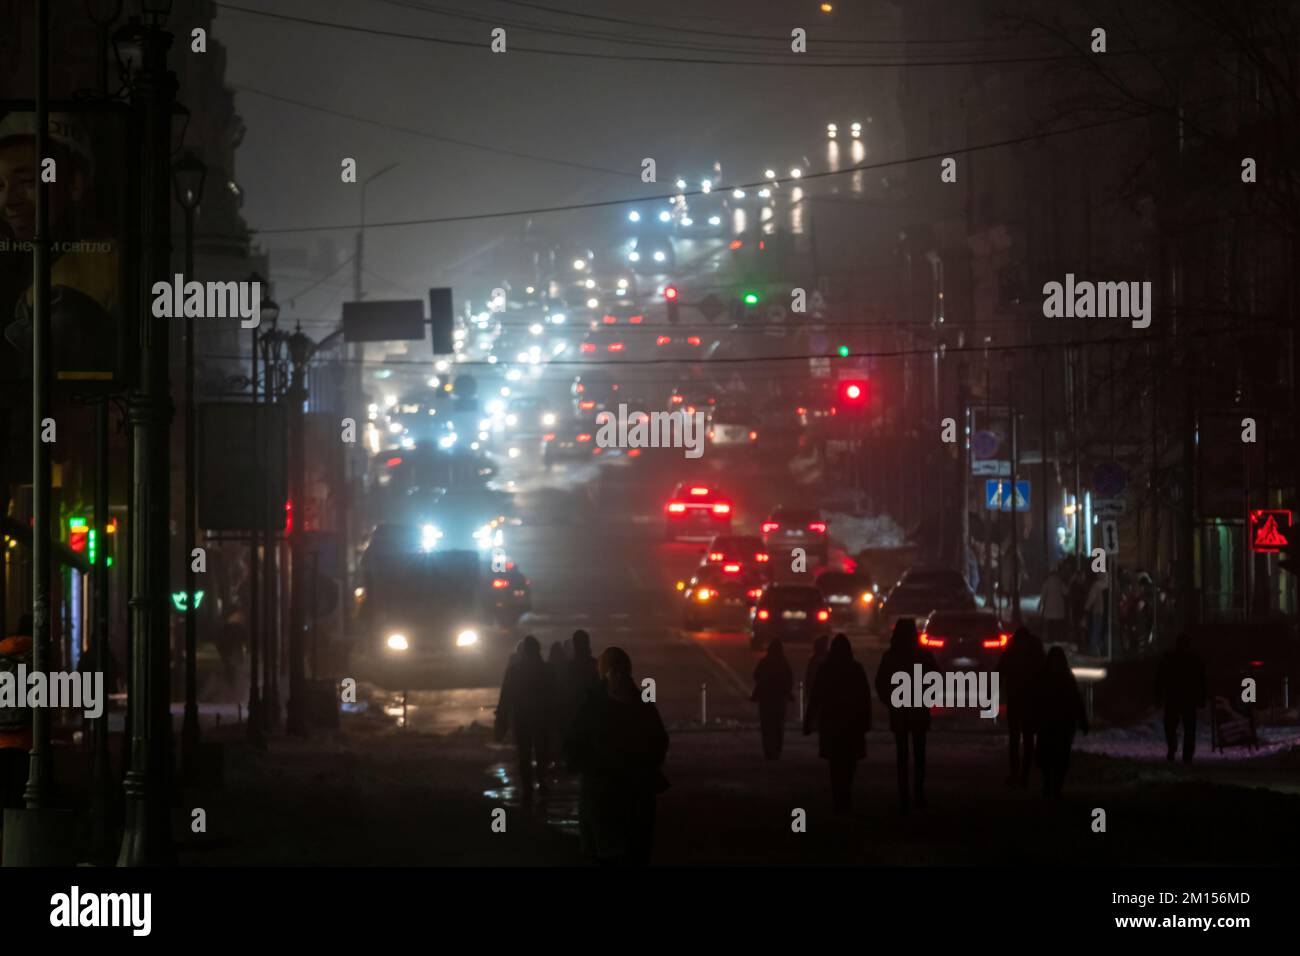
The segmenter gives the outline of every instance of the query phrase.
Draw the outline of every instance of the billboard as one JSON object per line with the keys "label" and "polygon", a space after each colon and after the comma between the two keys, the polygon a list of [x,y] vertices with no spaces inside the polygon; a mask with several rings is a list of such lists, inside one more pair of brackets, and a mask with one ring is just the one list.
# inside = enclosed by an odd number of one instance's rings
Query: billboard
{"label": "billboard", "polygon": [[44,173],[48,180],[51,255],[51,343],[54,387],[65,393],[100,393],[120,390],[128,381],[131,359],[137,352],[130,329],[127,237],[131,234],[131,204],[135,191],[130,171],[138,168],[130,111],[122,104],[52,104],[48,124],[51,163],[37,160],[35,115],[30,103],[0,102],[0,329],[6,342],[0,346],[0,377],[10,382],[31,378],[32,288],[37,186]]}
{"label": "billboard", "polygon": [[[285,406],[279,404],[267,405],[234,402],[202,403],[197,406],[198,477],[198,524],[207,531],[241,531],[269,527],[279,533],[285,526],[287,490],[287,437]],[[258,498],[264,506],[258,521]]]}
{"label": "billboard", "polygon": [[424,336],[424,308],[421,300],[403,300],[344,303],[342,320],[345,342],[359,342],[407,340],[422,340]]}

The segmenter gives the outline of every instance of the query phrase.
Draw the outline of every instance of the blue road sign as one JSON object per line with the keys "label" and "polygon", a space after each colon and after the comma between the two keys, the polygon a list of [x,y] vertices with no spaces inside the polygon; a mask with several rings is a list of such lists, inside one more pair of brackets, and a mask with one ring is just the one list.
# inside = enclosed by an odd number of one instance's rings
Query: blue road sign
{"label": "blue road sign", "polygon": [[[1013,490],[1011,482],[1002,480],[986,480],[985,498],[987,510],[1012,511]],[[1014,493],[1015,511],[1026,512],[1030,510],[1031,496],[1031,482],[1027,480],[1014,482]]]}

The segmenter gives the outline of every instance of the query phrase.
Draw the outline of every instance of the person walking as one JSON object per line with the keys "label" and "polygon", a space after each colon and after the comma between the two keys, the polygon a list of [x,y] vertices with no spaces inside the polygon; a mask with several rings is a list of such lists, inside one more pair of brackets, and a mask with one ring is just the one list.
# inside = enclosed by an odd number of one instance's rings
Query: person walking
{"label": "person walking", "polygon": [[540,644],[534,635],[528,635],[520,643],[504,674],[496,715],[495,733],[498,741],[504,741],[509,730],[513,728],[517,753],[521,801],[526,808],[533,804],[534,760],[539,777],[539,790],[544,795],[547,791],[548,740],[554,705],[553,698],[554,692],[548,668],[542,658]]}
{"label": "person walking", "polygon": [[1068,770],[1074,735],[1077,728],[1088,734],[1089,724],[1083,700],[1063,649],[1054,646],[1048,651],[1035,696],[1035,709],[1038,728],[1038,762],[1042,771],[1044,796],[1060,797]]}
{"label": "person walking", "polygon": [[644,700],[633,678],[631,658],[622,648],[609,646],[598,659],[599,686],[586,697],[564,742],[569,765],[579,773],[579,825],[582,848],[592,860],[603,865],[647,865],[653,844],[657,794],[669,788],[662,769],[670,741],[655,703]]}
{"label": "person walking", "polygon": [[791,669],[783,651],[782,642],[774,637],[769,644],[767,654],[758,664],[753,674],[755,686],[750,699],[758,703],[762,744],[765,758],[769,760],[779,759],[782,753],[788,703],[792,700],[793,678]]}
{"label": "person walking", "polygon": [[1067,588],[1058,571],[1054,569],[1044,578],[1038,605],[1038,609],[1042,623],[1044,637],[1048,643],[1060,643],[1066,639],[1067,600]]}
{"label": "person walking", "polygon": [[[896,622],[891,638],[890,648],[883,655],[875,684],[877,693],[890,714],[890,727],[895,739],[896,753],[896,770],[901,812],[908,813],[913,803],[920,809],[927,805],[924,790],[926,767],[926,739],[931,720],[928,707],[912,707],[909,700],[896,707],[891,702],[894,673],[906,673],[910,680],[915,679],[915,665],[920,664],[922,674],[939,669],[931,651],[920,647],[914,619],[905,616]],[[908,776],[909,742],[911,747],[913,787],[910,794]]]}
{"label": "person walking", "polygon": [[1201,658],[1192,650],[1190,636],[1187,632],[1180,632],[1176,639],[1175,648],[1164,656],[1160,663],[1156,686],[1156,702],[1163,705],[1164,725],[1167,747],[1167,761],[1174,761],[1177,749],[1179,724],[1183,730],[1183,743],[1182,754],[1184,763],[1191,763],[1195,752],[1197,709],[1206,703],[1206,684],[1205,667]]}
{"label": "person walking", "polygon": [[1089,653],[1095,657],[1104,657],[1108,607],[1108,576],[1104,573],[1095,573],[1091,582],[1084,607],[1088,618],[1089,644]]}
{"label": "person walking", "polygon": [[804,698],[806,710],[806,701],[810,700],[819,669],[824,662],[828,654],[829,644],[829,635],[821,635],[816,638],[813,645],[811,655],[806,665],[804,683]]}
{"label": "person walking", "polygon": [[1040,639],[1025,627],[1020,627],[1014,634],[998,665],[1001,689],[1005,696],[1009,743],[1009,775],[1006,782],[1009,787],[1016,786],[1027,787],[1029,774],[1035,758],[1036,722],[1034,716],[1035,693],[1045,662],[1045,653]]}
{"label": "person walking", "polygon": [[846,634],[835,634],[825,661],[818,670],[803,725],[803,733],[809,736],[816,727],[819,737],[819,755],[829,763],[834,811],[838,814],[850,814],[852,807],[852,785],[858,762],[866,757],[866,734],[871,725],[870,687],[864,667],[855,660]]}

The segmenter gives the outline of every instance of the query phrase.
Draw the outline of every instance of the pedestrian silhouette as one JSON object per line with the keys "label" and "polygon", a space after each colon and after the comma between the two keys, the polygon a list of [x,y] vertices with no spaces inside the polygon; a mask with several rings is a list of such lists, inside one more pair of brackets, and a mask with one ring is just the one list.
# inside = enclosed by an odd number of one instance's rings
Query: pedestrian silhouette
{"label": "pedestrian silhouette", "polygon": [[569,672],[568,650],[564,641],[554,641],[549,646],[546,665],[551,688],[551,706],[547,721],[548,727],[547,756],[551,762],[558,763],[562,753],[563,734],[567,729],[569,714],[567,714],[569,694],[568,688]]}
{"label": "pedestrian silhouette", "polygon": [[1006,785],[1027,787],[1030,770],[1034,764],[1036,727],[1034,710],[1036,689],[1045,663],[1045,654],[1042,643],[1036,635],[1022,626],[1014,634],[998,665],[1000,676],[1000,688],[1006,703],[1009,743],[1009,774]]}
{"label": "pedestrian silhouette", "polygon": [[811,655],[806,665],[804,682],[805,688],[805,701],[810,700],[819,668],[824,662],[828,654],[829,640],[829,635],[820,635],[814,642]]}
{"label": "pedestrian silhouette", "polygon": [[1089,725],[1083,700],[1063,649],[1054,646],[1048,651],[1035,696],[1035,709],[1038,728],[1038,761],[1043,777],[1043,791],[1046,796],[1060,797],[1069,765],[1075,729],[1088,733]]}
{"label": "pedestrian silhouette", "polygon": [[496,713],[495,733],[498,741],[503,741],[509,731],[513,729],[517,752],[521,800],[525,807],[533,805],[534,759],[537,767],[540,791],[544,794],[547,790],[546,769],[549,757],[548,746],[553,708],[553,690],[550,673],[541,655],[540,644],[533,635],[528,635],[520,643],[505,672]]}
{"label": "pedestrian silhouette", "polygon": [[1190,635],[1182,631],[1177,637],[1175,648],[1164,656],[1160,663],[1156,685],[1156,702],[1163,705],[1168,761],[1174,761],[1176,752],[1179,724],[1183,726],[1183,762],[1190,763],[1195,753],[1197,709],[1206,703],[1206,680],[1204,663],[1191,647]]}
{"label": "pedestrian silhouette", "polygon": [[560,706],[561,719],[560,736],[563,741],[587,696],[602,687],[596,660],[591,653],[590,636],[584,629],[575,630],[570,640],[565,666],[565,676],[561,688],[563,696]]}
{"label": "pedestrian silhouette", "polygon": [[[896,773],[901,812],[907,813],[914,802],[918,808],[925,808],[926,740],[931,720],[929,707],[912,707],[910,697],[903,706],[894,707],[890,701],[894,686],[892,679],[895,673],[906,673],[911,681],[915,679],[915,665],[920,664],[922,675],[939,669],[933,654],[920,646],[914,620],[908,616],[897,620],[891,636],[890,646],[882,658],[875,685],[878,695],[890,714],[890,730],[894,733],[896,756]],[[913,786],[910,794],[908,776],[909,742],[911,749]]]}
{"label": "pedestrian silhouette", "polygon": [[803,724],[803,733],[808,736],[816,727],[819,738],[819,756],[829,761],[833,805],[836,813],[848,814],[852,808],[852,785],[858,762],[866,757],[866,735],[871,723],[870,687],[864,668],[854,657],[847,637],[840,633],[835,635],[826,658],[818,669]]}
{"label": "pedestrian silhouette", "polygon": [[579,816],[581,843],[585,852],[600,865],[643,865],[648,863],[653,841],[656,795],[669,787],[661,770],[670,741],[655,703],[644,701],[632,675],[631,659],[623,649],[609,646],[598,659],[599,687],[586,697],[565,741],[569,765],[580,773]]}
{"label": "pedestrian silhouette", "polygon": [[1057,570],[1051,570],[1047,575],[1042,584],[1038,607],[1043,626],[1044,636],[1049,643],[1059,643],[1067,639],[1068,588]]}
{"label": "pedestrian silhouette", "polygon": [[792,700],[793,677],[780,640],[773,638],[769,644],[767,654],[757,665],[753,676],[756,685],[750,699],[758,703],[762,744],[765,758],[771,760],[778,759],[782,752],[788,703]]}

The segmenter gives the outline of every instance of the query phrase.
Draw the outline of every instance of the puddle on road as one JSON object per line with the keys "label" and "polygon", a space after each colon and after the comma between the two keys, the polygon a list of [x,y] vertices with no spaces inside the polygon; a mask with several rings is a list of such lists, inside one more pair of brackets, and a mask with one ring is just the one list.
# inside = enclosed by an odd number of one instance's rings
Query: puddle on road
{"label": "puddle on road", "polygon": [[[577,837],[579,833],[578,814],[578,781],[576,776],[558,772],[553,768],[547,772],[548,792],[544,794],[536,792],[531,813],[543,819],[546,825],[567,836]],[[514,781],[516,769],[513,763],[497,763],[488,768],[488,774],[492,781],[492,787],[482,792],[487,799],[504,804],[511,809],[523,809],[520,802],[518,788]]]}

